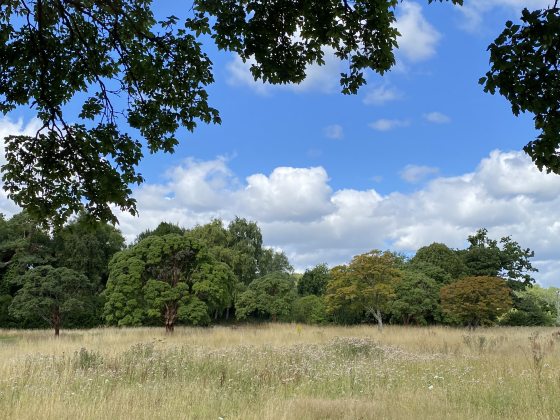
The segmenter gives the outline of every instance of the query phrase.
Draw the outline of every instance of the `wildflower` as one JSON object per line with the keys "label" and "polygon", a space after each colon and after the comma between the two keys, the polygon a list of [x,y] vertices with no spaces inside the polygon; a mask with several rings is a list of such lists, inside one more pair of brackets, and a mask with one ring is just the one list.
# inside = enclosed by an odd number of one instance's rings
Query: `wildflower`
{"label": "wildflower", "polygon": [[429,390],[433,390],[434,386],[433,385],[429,385],[428,388]]}

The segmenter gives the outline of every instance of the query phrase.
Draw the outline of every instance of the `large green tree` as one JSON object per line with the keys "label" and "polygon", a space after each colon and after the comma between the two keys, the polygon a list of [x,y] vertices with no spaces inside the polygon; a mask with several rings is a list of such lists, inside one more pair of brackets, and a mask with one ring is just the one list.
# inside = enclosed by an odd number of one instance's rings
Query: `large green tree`
{"label": "large green tree", "polygon": [[187,322],[196,325],[205,325],[209,323],[211,314],[224,309],[230,303],[235,281],[235,277],[227,265],[213,261],[199,242],[183,235],[170,234],[162,236],[150,236],[128,249],[116,254],[109,266],[109,279],[106,290],[105,317],[110,324],[125,325],[141,325],[152,318],[164,323],[167,332],[172,332],[177,321]]}
{"label": "large green tree", "polygon": [[436,281],[420,271],[410,270],[403,270],[401,280],[395,284],[395,296],[390,305],[390,312],[393,319],[406,325],[412,324],[423,325],[439,321],[441,317],[441,312],[439,300],[440,286]]}
{"label": "large green tree", "polygon": [[[433,271],[438,280],[446,283],[453,279],[457,279],[466,274],[467,268],[458,253],[450,248],[446,245],[441,243],[433,243],[431,244],[420,248],[410,262],[414,266],[419,270],[428,272]],[[432,267],[431,269],[425,264],[429,264],[442,270],[446,274],[445,278],[437,275],[436,271]]]}
{"label": "large green tree", "polygon": [[251,316],[259,318],[269,319],[275,321],[279,319],[283,320],[287,320],[292,310],[292,305],[296,297],[295,286],[294,280],[289,274],[278,271],[256,279],[248,286],[247,290],[240,295],[236,302],[236,315],[238,319],[245,319]]}
{"label": "large green tree", "polygon": [[34,318],[39,317],[46,321],[54,330],[55,336],[59,335],[65,316],[84,310],[89,302],[88,298],[94,291],[94,285],[86,276],[68,268],[54,268],[50,266],[40,266],[27,271],[20,279],[22,286],[10,304],[10,313],[17,318]]}
{"label": "large green tree", "polygon": [[325,292],[330,276],[330,271],[327,265],[323,263],[324,264],[319,264],[312,268],[305,271],[303,275],[298,281],[297,288],[299,295],[304,296],[311,295],[322,296]]}
{"label": "large green tree", "polygon": [[109,224],[100,222],[83,213],[78,218],[55,232],[53,238],[54,255],[57,266],[68,267],[85,275],[100,289],[104,287],[108,278],[108,264],[113,255],[124,247],[124,238],[119,230]]}
{"label": "large green tree", "polygon": [[528,248],[524,249],[517,242],[512,240],[510,236],[502,237],[499,241],[489,238],[487,229],[482,229],[478,230],[475,234],[468,237],[469,247],[461,253],[464,261],[467,267],[467,271],[470,276],[486,276],[501,277],[507,280],[509,287],[516,290],[520,290],[531,284],[535,281],[531,274],[539,270],[532,266],[530,259],[534,257],[534,252]]}
{"label": "large green tree", "polygon": [[339,266],[332,269],[325,297],[327,313],[343,322],[355,322],[366,316],[372,316],[377,322],[381,330],[383,326],[383,316],[389,313],[391,301],[395,298],[395,287],[401,277],[402,273],[398,267],[401,263],[399,256],[387,251],[374,250],[354,257],[348,266]]}
{"label": "large green tree", "polygon": [[[0,5],[0,112],[5,114],[20,106],[29,106],[37,112],[41,126],[35,135],[6,137],[6,163],[4,167],[4,187],[13,200],[34,215],[61,223],[71,214],[84,208],[99,219],[114,220],[111,205],[135,213],[135,202],[129,185],[144,181],[137,169],[145,148],[150,152],[173,152],[178,143],[177,130],[182,126],[192,131],[200,123],[220,123],[218,111],[209,105],[207,86],[213,82],[212,63],[203,49],[202,40],[212,39],[219,49],[236,52],[243,60],[254,59],[251,70],[254,77],[272,83],[299,83],[305,78],[307,66],[312,63],[324,64],[325,48],[332,48],[338,58],[348,63],[348,71],[340,76],[343,93],[355,93],[366,81],[364,70],[370,69],[382,75],[395,64],[393,51],[397,44],[394,10],[398,0],[277,0],[264,2],[259,0],[194,0],[190,6],[179,4],[180,8],[190,8],[189,18],[180,21],[175,15],[158,22],[154,16],[152,0],[88,1],[64,0],[4,0]],[[71,101],[82,105],[78,115],[71,114],[66,105]],[[125,124],[132,128],[133,136],[122,128]],[[457,5],[463,0],[449,0]]]}

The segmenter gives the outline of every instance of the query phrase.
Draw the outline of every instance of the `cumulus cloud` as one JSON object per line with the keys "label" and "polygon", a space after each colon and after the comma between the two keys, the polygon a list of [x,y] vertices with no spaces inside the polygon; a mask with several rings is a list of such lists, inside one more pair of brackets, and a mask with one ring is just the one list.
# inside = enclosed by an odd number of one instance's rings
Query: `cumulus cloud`
{"label": "cumulus cloud", "polygon": [[403,96],[402,92],[395,88],[386,84],[372,88],[368,91],[363,99],[363,103],[367,105],[383,105],[389,102],[395,101],[401,99]]}
{"label": "cumulus cloud", "polygon": [[410,125],[410,121],[406,120],[394,119],[386,119],[382,118],[384,119],[379,119],[369,124],[370,128],[379,131],[389,131],[401,127],[405,127]]}
{"label": "cumulus cloud", "polygon": [[[188,160],[166,172],[165,182],[144,184],[133,191],[138,204],[139,217],[117,211],[121,229],[130,242],[145,229],[156,227],[160,221],[173,222],[188,227],[209,222],[213,217],[231,221],[236,215],[257,221],[262,229],[266,244],[285,251],[298,271],[325,261],[331,265],[347,262],[355,255],[376,248],[410,252],[432,242],[443,242],[452,247],[465,247],[467,236],[481,227],[487,227],[492,238],[510,235],[523,246],[533,249],[537,255],[534,264],[541,271],[535,276],[544,285],[560,285],[560,222],[557,217],[560,206],[560,176],[541,173],[524,153],[494,151],[480,162],[473,172],[451,177],[436,176],[414,192],[381,194],[374,189],[332,189],[327,171],[321,167],[296,168],[292,167],[279,167],[267,174],[257,173],[240,180],[229,167],[227,158],[220,158],[209,161]],[[0,119],[0,135],[32,132],[35,126]],[[436,175],[434,168],[408,167],[410,179],[418,179],[424,173]],[[9,216],[18,209],[0,193],[0,210]]]}
{"label": "cumulus cloud", "polygon": [[406,181],[410,183],[417,183],[431,176],[439,173],[439,169],[435,167],[416,165],[407,165],[400,173],[401,178]]}
{"label": "cumulus cloud", "polygon": [[440,112],[435,111],[423,115],[424,119],[429,122],[431,123],[438,124],[445,124],[451,122],[451,118],[448,116]]}
{"label": "cumulus cloud", "polygon": [[401,35],[397,40],[399,52],[405,59],[411,62],[417,62],[429,59],[436,54],[436,47],[441,38],[441,34],[427,21],[422,12],[422,8],[419,3],[411,2],[401,3],[398,9],[395,26]]}
{"label": "cumulus cloud", "polygon": [[344,130],[342,126],[338,124],[328,125],[324,130],[324,133],[327,138],[334,139],[342,139],[344,136]]}
{"label": "cumulus cloud", "polygon": [[[187,226],[206,222],[216,217],[229,221],[236,215],[258,221],[267,244],[284,250],[299,271],[322,261],[332,265],[349,261],[352,256],[374,248],[386,248],[412,253],[421,246],[437,241],[456,247],[466,247],[466,237],[481,227],[487,227],[492,238],[510,235],[523,246],[535,250],[538,260],[534,265],[542,271],[536,277],[545,285],[560,283],[560,225],[556,215],[560,204],[560,177],[539,172],[524,153],[495,151],[482,160],[474,172],[452,177],[435,177],[415,192],[406,194],[397,192],[383,195],[374,190],[331,189],[326,169],[320,167],[304,168],[279,167],[268,174],[253,174],[241,182],[229,170],[225,159],[206,162],[189,161],[168,173],[168,181],[162,185],[146,184],[135,191],[140,213],[139,219],[125,214],[119,215],[122,230],[130,241],[145,228],[152,228],[163,219]],[[435,168],[410,166],[409,180],[436,175]],[[185,194],[185,188],[195,189],[191,195]],[[196,200],[197,191],[201,191],[201,198]]]}

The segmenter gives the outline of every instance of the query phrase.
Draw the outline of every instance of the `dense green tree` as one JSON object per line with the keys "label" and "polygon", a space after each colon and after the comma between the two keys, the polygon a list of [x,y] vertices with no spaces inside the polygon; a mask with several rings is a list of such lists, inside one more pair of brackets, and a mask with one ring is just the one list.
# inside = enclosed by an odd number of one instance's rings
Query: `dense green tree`
{"label": "dense green tree", "polygon": [[172,234],[161,236],[150,236],[129,249],[117,254],[110,264],[110,273],[106,291],[105,316],[109,323],[121,325],[140,325],[147,316],[162,320],[167,331],[172,332],[177,320],[190,321],[194,323],[207,323],[207,318],[200,320],[198,316],[193,320],[186,308],[190,305],[200,306],[192,290],[193,274],[204,260],[203,253],[200,244],[184,236]]}
{"label": "dense green tree", "polygon": [[68,314],[83,310],[88,301],[87,299],[94,291],[94,285],[86,276],[68,268],[54,268],[50,266],[39,266],[31,269],[21,276],[22,287],[17,293],[12,302],[9,309],[11,314],[18,318],[34,318],[38,316],[45,320],[55,330],[55,336],[59,335],[60,329],[63,325],[64,319]]}
{"label": "dense green tree", "polygon": [[236,318],[241,320],[253,316],[263,319],[280,320],[287,320],[292,310],[292,304],[296,297],[295,284],[294,280],[289,274],[281,272],[274,272],[263,277],[257,278],[248,286],[247,290],[239,295],[236,304]]}
{"label": "dense green tree", "polygon": [[394,253],[375,250],[354,257],[348,266],[340,266],[333,268],[325,296],[327,313],[342,322],[355,322],[366,316],[372,316],[377,322],[381,330],[383,326],[383,316],[389,312],[390,303],[395,296],[395,286],[401,277],[401,271],[398,267],[401,263],[400,259]]}
{"label": "dense green tree", "polygon": [[321,324],[326,323],[328,317],[326,313],[326,306],[323,298],[312,294],[295,299],[293,304],[292,315],[292,320],[298,322],[309,324]]}
{"label": "dense green tree", "polygon": [[262,235],[260,229],[256,223],[248,221],[243,218],[236,217],[228,226],[228,248],[235,250],[234,259],[231,265],[240,282],[247,285],[257,278],[258,272],[258,263],[262,254]]}
{"label": "dense green tree", "polygon": [[124,238],[119,230],[109,224],[100,222],[83,213],[77,219],[55,232],[53,239],[54,255],[58,266],[70,268],[85,275],[100,288],[106,284],[108,276],[108,264],[113,255],[124,247]]}
{"label": "dense green tree", "polygon": [[450,279],[457,279],[465,275],[467,271],[467,268],[459,255],[453,250],[441,243],[433,243],[431,244],[420,248],[410,262],[414,265],[421,266],[425,264],[429,264],[442,270],[448,275]]}
{"label": "dense green tree", "polygon": [[162,236],[170,234],[182,235],[187,231],[183,228],[175,224],[166,222],[162,222],[153,230],[149,229],[145,231],[140,233],[135,240],[135,244],[146,238],[150,236]]}
{"label": "dense green tree", "polygon": [[434,280],[423,273],[418,271],[408,270],[403,270],[400,281],[395,284],[395,296],[390,305],[390,311],[393,319],[406,325],[412,324],[421,325],[425,325],[440,320],[441,311],[439,301],[440,285]]}
{"label": "dense green tree", "polygon": [[203,263],[193,274],[193,286],[192,288],[193,294],[205,304],[209,313],[214,315],[214,319],[216,319],[233,306],[238,289],[238,283],[237,278],[229,266],[222,262],[213,261],[210,263]]}
{"label": "dense green tree", "polygon": [[115,255],[109,266],[109,280],[104,294],[106,299],[104,314],[108,324],[125,325],[143,325],[151,319],[162,322],[168,332],[172,332],[176,323],[180,321],[194,325],[208,325],[212,316],[216,317],[232,305],[237,283],[236,277],[228,265],[213,259],[208,253],[203,244],[187,235],[168,234],[161,236],[149,236],[133,246]]}
{"label": "dense green tree", "polygon": [[288,258],[283,251],[279,252],[274,250],[270,248],[263,248],[261,253],[259,257],[257,271],[258,269],[258,276],[261,277],[274,272],[282,272],[290,274],[294,273],[293,272],[293,268],[289,262]]}
{"label": "dense green tree", "polygon": [[5,222],[2,217],[0,233],[2,235],[0,238],[0,293],[8,294],[13,296],[20,286],[17,280],[30,268],[54,263],[53,247],[51,239],[48,232],[42,228],[40,224],[30,216],[27,212],[24,211],[15,215]]}
{"label": "dense green tree", "polygon": [[313,295],[320,296],[324,295],[330,276],[330,271],[327,265],[323,263],[324,264],[319,264],[312,268],[305,271],[302,277],[298,280],[297,285],[298,294],[301,296]]}
{"label": "dense green tree", "polygon": [[523,290],[513,292],[513,308],[502,317],[500,319],[500,324],[504,325],[521,326],[552,326],[557,324],[557,306],[558,300],[557,289],[553,288],[544,289],[536,284]]}
{"label": "dense green tree", "polygon": [[498,277],[482,276],[475,276],[473,277],[465,277],[449,285],[443,287],[440,293],[442,309],[444,313],[450,322],[462,325],[466,325],[473,328],[482,325],[488,325],[494,323],[499,316],[507,312],[512,306],[511,291],[504,280]]}
{"label": "dense green tree", "polygon": [[469,276],[482,276],[501,277],[507,280],[510,288],[517,290],[521,290],[526,286],[531,284],[535,281],[530,273],[538,271],[531,265],[530,258],[534,257],[534,252],[529,249],[524,249],[516,242],[512,240],[509,236],[501,238],[500,242],[488,237],[488,233],[486,229],[479,229],[475,234],[468,237],[470,245],[462,254]]}

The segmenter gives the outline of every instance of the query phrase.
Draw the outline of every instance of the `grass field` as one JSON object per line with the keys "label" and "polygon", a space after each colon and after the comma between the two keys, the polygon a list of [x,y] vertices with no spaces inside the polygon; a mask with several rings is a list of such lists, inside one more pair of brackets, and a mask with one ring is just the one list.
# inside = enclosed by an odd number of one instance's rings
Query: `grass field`
{"label": "grass field", "polygon": [[10,419],[340,419],[560,419],[560,338],[557,329],[480,329],[473,332],[457,329],[388,327],[382,333],[370,326],[350,327],[315,327],[295,325],[270,324],[235,328],[219,327],[204,329],[178,328],[173,335],[165,335],[163,329],[108,329],[64,331],[59,339],[51,338],[52,331],[0,331],[0,417]]}

